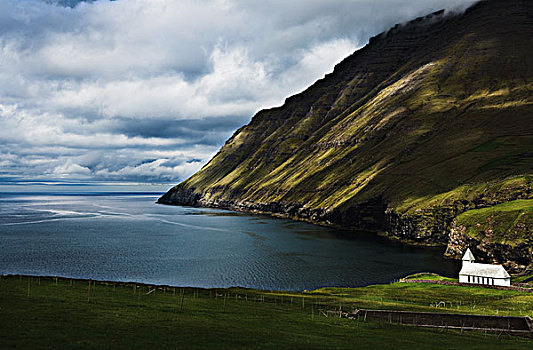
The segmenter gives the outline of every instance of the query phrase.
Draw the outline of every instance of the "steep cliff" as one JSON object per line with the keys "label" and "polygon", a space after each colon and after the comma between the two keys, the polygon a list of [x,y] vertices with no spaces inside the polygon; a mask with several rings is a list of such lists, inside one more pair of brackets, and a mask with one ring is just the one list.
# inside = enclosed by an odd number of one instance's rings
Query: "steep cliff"
{"label": "steep cliff", "polygon": [[[478,3],[462,14],[449,14],[442,11],[393,28],[370,40],[369,44],[336,65],[335,70],[300,94],[288,98],[281,107],[260,111],[249,124],[236,131],[212,160],[200,171],[162,196],[159,203],[219,207],[276,214],[317,223],[380,230],[404,240],[426,244],[450,244],[448,255],[455,258],[468,243],[476,254],[487,250],[479,233],[475,242],[463,237],[454,222],[461,213],[510,201],[533,199],[533,2],[525,0],[486,0]],[[511,254],[490,257],[496,261],[511,261],[515,266],[533,264],[531,241],[524,240],[528,254],[516,261]],[[531,234],[531,220],[524,220],[526,234]]]}

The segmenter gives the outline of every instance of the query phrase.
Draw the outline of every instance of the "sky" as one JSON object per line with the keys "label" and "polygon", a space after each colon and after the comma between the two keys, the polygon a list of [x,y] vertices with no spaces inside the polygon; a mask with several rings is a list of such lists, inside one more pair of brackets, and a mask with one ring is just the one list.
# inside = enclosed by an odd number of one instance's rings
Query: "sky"
{"label": "sky", "polygon": [[236,129],[248,123],[257,110],[282,105],[286,97],[299,92],[333,70],[334,65],[367,43],[369,38],[395,25],[444,8],[454,12],[464,10],[476,0],[261,0],[104,0],[81,2],[74,0],[0,0],[0,191],[163,191],[185,179],[205,165]]}

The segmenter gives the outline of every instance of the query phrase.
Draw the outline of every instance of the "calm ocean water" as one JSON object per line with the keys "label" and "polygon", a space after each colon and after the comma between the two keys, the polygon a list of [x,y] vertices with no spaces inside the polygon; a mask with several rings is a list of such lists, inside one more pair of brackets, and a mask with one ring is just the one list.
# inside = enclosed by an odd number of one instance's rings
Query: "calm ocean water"
{"label": "calm ocean water", "polygon": [[249,215],[222,210],[156,205],[157,195],[129,194],[40,195],[36,194],[0,194],[0,273],[46,275],[121,281],[132,281],[183,286],[210,287],[240,286],[267,289],[297,290],[310,289],[326,286],[357,286],[388,282],[414,272],[431,271],[450,276],[457,275],[459,265],[455,262],[442,259],[443,248],[412,247],[388,241],[375,235],[361,232],[356,234],[288,220]]}

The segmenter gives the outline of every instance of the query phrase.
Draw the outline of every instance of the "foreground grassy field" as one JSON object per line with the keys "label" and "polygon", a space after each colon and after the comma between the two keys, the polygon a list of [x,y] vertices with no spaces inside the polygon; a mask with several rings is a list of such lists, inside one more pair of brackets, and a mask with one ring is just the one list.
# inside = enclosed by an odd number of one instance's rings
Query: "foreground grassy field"
{"label": "foreground grassy field", "polygon": [[[438,311],[449,312],[453,311],[494,314],[532,315],[533,296],[529,293],[436,285],[398,283],[353,289],[328,288],[306,293],[269,292],[235,288],[215,290],[148,286],[136,284],[92,283],[89,291],[89,281],[18,276],[3,276],[0,281],[0,348],[5,349],[150,349],[203,349],[207,348],[228,349],[244,348],[271,349],[347,349],[388,348],[392,349],[417,348],[450,349],[466,347],[472,349],[533,349],[533,340],[514,336],[399,326],[371,320],[357,322],[332,316],[325,317],[326,311],[341,308],[345,310],[355,307]],[[439,301],[452,302],[438,308],[429,305]]]}

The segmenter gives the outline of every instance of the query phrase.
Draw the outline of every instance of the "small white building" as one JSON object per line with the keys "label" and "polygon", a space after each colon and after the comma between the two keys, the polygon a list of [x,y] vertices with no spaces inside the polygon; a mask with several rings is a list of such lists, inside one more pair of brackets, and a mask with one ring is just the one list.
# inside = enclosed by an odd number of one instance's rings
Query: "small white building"
{"label": "small white building", "polygon": [[510,276],[502,265],[497,265],[474,263],[474,256],[468,248],[462,260],[463,262],[461,271],[459,273],[459,283],[465,283],[500,286],[510,286]]}

